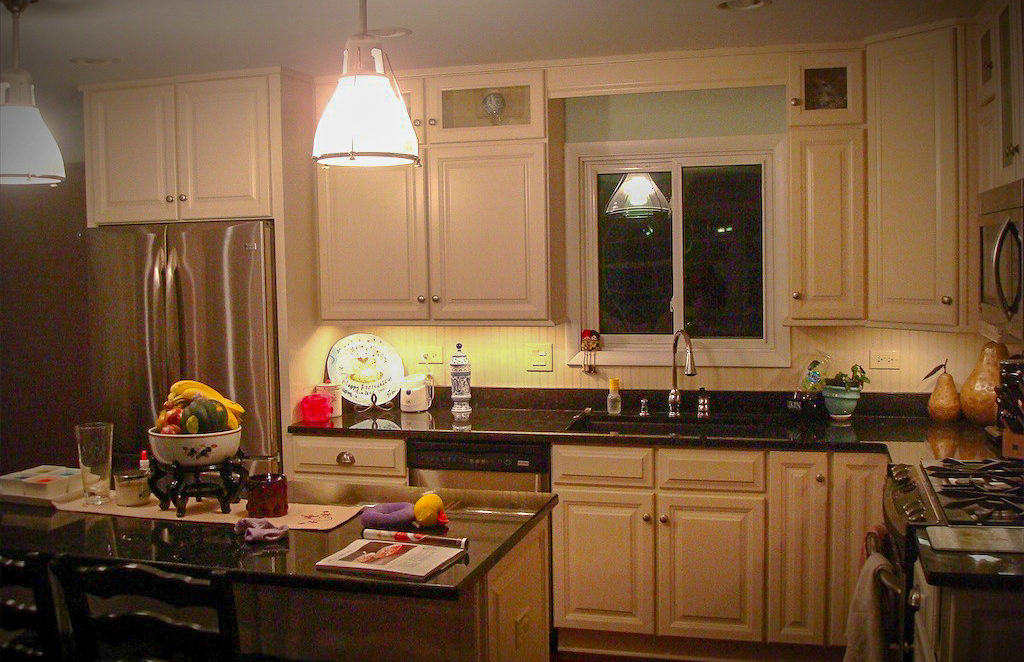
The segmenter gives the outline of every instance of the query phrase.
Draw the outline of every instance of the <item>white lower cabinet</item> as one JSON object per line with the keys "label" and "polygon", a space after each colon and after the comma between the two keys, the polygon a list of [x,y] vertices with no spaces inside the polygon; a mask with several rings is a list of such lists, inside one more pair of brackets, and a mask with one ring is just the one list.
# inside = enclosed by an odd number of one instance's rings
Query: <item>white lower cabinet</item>
{"label": "white lower cabinet", "polygon": [[[813,645],[825,656],[825,645],[844,645],[846,613],[859,570],[863,531],[881,520],[881,495],[887,461],[884,454],[562,445],[552,447],[552,489],[560,497],[552,518],[553,620],[576,649],[699,656],[713,649],[725,660],[771,655],[783,660],[808,653],[805,647],[785,647],[790,644]],[[601,633],[633,633],[634,638],[625,640]]]}
{"label": "white lower cabinet", "polygon": [[[559,627],[678,636],[759,641],[763,637],[764,539],[764,494],[724,494],[716,490],[745,489],[752,484],[764,489],[763,453],[673,449],[628,448],[555,445],[552,450],[553,489],[560,498],[553,517],[554,624]],[[683,490],[663,485],[686,485]],[[657,467],[658,489],[652,467]]]}
{"label": "white lower cabinet", "polygon": [[293,470],[300,475],[317,474],[325,476],[350,478],[354,482],[369,484],[383,484],[404,485],[408,482],[404,439],[377,439],[357,437],[316,436],[293,435]]}

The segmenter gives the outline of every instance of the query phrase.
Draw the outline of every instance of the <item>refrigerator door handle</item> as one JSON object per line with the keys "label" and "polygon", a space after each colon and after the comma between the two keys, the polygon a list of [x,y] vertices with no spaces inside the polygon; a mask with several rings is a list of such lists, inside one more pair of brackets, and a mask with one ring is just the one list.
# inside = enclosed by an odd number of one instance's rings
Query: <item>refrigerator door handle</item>
{"label": "refrigerator door handle", "polygon": [[168,379],[172,382],[182,379],[186,376],[187,370],[185,363],[186,358],[183,351],[184,342],[182,335],[184,331],[182,322],[183,310],[181,283],[178,277],[180,258],[177,247],[172,241],[166,241],[166,259],[164,273],[165,329],[167,353]]}

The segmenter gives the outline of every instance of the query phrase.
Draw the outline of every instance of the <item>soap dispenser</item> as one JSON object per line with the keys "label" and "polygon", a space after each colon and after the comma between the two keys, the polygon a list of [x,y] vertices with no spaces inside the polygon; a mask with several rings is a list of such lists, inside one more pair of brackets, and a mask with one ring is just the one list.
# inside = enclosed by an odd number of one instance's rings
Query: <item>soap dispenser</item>
{"label": "soap dispenser", "polygon": [[468,417],[472,410],[470,405],[471,391],[470,383],[471,369],[469,358],[462,350],[462,343],[456,343],[456,351],[452,356],[449,364],[452,388],[451,393],[453,404],[451,411],[457,418]]}

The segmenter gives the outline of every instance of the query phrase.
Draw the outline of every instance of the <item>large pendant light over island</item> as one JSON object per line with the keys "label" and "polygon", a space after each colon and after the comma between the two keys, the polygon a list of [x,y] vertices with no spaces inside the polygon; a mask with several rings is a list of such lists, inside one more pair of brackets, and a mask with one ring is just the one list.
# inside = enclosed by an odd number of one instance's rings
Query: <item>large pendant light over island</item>
{"label": "large pendant light over island", "polygon": [[419,163],[418,141],[395,78],[377,35],[367,30],[366,0],[360,0],[362,31],[347,39],[343,59],[343,70],[336,89],[320,118],[313,141],[313,158],[318,163],[330,166],[384,166]]}
{"label": "large pendant light over island", "polygon": [[0,74],[0,184],[56,184],[65,181],[65,170],[61,152],[52,134],[43,120],[35,103],[34,88],[30,74],[20,67],[19,17],[26,6],[36,0],[3,0],[4,6],[11,12],[13,19],[13,66]]}

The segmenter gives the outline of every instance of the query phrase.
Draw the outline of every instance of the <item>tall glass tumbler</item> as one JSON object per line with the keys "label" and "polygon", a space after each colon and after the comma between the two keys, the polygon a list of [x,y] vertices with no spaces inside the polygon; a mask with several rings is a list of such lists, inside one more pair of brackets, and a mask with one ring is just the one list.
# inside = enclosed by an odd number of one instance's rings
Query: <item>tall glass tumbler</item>
{"label": "tall glass tumbler", "polygon": [[106,422],[92,422],[75,425],[75,432],[86,504],[96,505],[110,501],[110,485],[111,481],[113,424]]}

